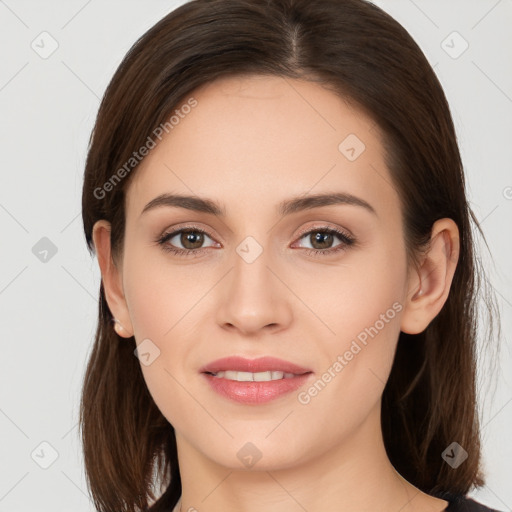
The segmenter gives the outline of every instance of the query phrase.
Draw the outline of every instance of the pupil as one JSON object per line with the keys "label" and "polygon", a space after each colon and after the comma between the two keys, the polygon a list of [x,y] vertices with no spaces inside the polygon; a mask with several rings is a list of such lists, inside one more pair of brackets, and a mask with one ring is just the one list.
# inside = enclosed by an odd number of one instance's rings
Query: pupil
{"label": "pupil", "polygon": [[[190,248],[196,248],[201,246],[203,241],[203,235],[194,231],[184,231],[181,238],[181,242],[185,247]],[[192,247],[187,247],[186,243],[190,243],[194,246]]]}
{"label": "pupil", "polygon": [[[319,248],[325,248],[325,245],[329,246],[330,238],[332,235],[328,233],[318,233],[314,236],[315,240],[315,243],[319,241],[322,246],[322,247]],[[322,238],[323,240],[323,246],[322,244]],[[326,241],[327,239],[327,244],[325,243]],[[314,246],[314,242],[312,245]]]}

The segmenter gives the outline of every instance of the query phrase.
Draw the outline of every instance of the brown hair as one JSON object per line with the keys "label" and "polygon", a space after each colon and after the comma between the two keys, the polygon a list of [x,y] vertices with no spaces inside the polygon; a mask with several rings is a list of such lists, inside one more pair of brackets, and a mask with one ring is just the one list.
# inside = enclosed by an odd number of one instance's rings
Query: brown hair
{"label": "brown hair", "polygon": [[[427,59],[406,30],[383,10],[364,0],[194,0],[169,13],[134,44],[111,79],[100,106],[87,155],[82,202],[84,231],[88,247],[93,253],[92,230],[97,219],[110,221],[113,258],[122,253],[125,219],[125,190],[137,166],[106,193],[104,186],[151,134],[196,87],[223,76],[258,74],[311,80],[328,87],[372,117],[383,134],[387,164],[400,197],[408,255],[413,262],[429,240],[433,223],[444,216],[455,220],[460,232],[460,257],[447,301],[439,314],[422,333],[415,335],[400,333],[394,364],[383,395],[382,424],[385,446],[392,464],[403,477],[426,493],[467,493],[471,487],[484,485],[480,467],[480,441],[476,391],[477,302],[482,283],[487,283],[472,242],[471,220],[484,236],[466,199],[464,175],[451,114],[443,90]],[[174,431],[149,395],[133,345],[115,334],[102,283],[100,288],[98,328],[84,379],[80,413],[80,424],[88,484],[97,509],[104,512],[145,510],[156,499],[151,511],[171,510],[182,494]],[[456,471],[444,462],[440,454],[455,440],[469,453],[469,457]],[[491,319],[490,333],[496,307],[491,293],[483,296]],[[155,477],[161,488],[153,494]]]}

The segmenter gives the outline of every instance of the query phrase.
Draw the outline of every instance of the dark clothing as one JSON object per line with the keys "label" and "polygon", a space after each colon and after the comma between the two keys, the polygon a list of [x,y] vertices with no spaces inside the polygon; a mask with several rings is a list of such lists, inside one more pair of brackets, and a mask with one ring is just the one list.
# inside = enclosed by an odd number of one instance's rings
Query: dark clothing
{"label": "dark clothing", "polygon": [[470,498],[465,496],[457,495],[450,493],[440,493],[434,495],[441,499],[443,499],[449,502],[448,506],[445,510],[445,512],[501,512],[495,509],[492,509]]}
{"label": "dark clothing", "polygon": [[[466,496],[451,494],[453,493],[443,492],[445,493],[435,493],[434,496],[445,500],[449,503],[444,512],[502,512],[483,505],[476,501]],[[150,508],[150,512],[171,512],[178,499],[174,497],[167,505],[161,501],[158,507],[156,503]]]}

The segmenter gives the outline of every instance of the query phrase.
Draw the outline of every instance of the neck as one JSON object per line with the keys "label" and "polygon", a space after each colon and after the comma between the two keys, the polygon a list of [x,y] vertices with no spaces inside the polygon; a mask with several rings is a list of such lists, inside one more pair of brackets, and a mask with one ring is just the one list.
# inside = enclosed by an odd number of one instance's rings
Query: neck
{"label": "neck", "polygon": [[[447,502],[426,495],[402,478],[391,465],[385,450],[380,425],[380,407],[371,413],[352,435],[337,447],[315,457],[294,462],[286,467],[281,463],[263,465],[264,457],[250,469],[241,468],[240,463],[229,467],[218,464],[193,447],[176,430],[176,435],[182,487],[182,497],[176,510],[188,511],[223,512],[280,512],[284,510],[336,512],[346,510],[362,512],[379,510],[409,512],[421,510],[443,511]],[[417,508],[420,503],[429,504],[423,508]]]}

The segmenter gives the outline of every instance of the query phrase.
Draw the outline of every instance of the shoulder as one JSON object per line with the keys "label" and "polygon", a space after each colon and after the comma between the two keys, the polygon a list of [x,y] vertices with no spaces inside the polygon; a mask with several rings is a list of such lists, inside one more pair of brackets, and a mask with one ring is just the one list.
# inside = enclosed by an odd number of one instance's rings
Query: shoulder
{"label": "shoulder", "polygon": [[490,508],[469,497],[463,495],[459,495],[450,493],[443,493],[443,495],[437,497],[441,497],[449,502],[449,506],[446,508],[446,512],[502,512],[495,509]]}

